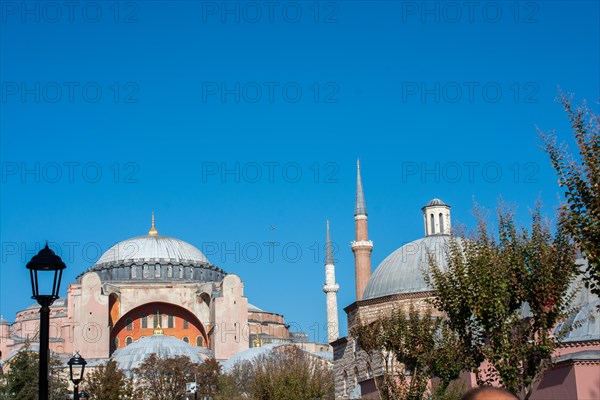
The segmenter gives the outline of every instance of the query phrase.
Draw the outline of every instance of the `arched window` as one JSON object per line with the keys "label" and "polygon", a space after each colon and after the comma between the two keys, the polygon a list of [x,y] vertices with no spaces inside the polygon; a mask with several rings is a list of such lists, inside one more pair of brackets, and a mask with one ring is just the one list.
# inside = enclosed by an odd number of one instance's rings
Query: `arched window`
{"label": "arched window", "polygon": [[357,386],[359,381],[359,375],[358,368],[356,367],[354,367],[354,386]]}
{"label": "arched window", "polygon": [[137,278],[137,270],[135,266],[131,266],[130,268],[131,272],[131,278],[133,279]]}
{"label": "arched window", "polygon": [[346,371],[343,371],[342,377],[343,383],[343,395],[347,395],[348,393],[347,386],[347,382],[348,376]]}
{"label": "arched window", "polygon": [[118,348],[119,348],[119,340],[116,336],[114,339],[114,343],[113,341],[115,349]]}
{"label": "arched window", "polygon": [[196,339],[196,346],[201,347],[204,345],[203,341],[203,337],[201,336],[197,336]]}
{"label": "arched window", "polygon": [[431,225],[431,234],[435,234],[435,227],[434,214],[432,214],[430,215]]}
{"label": "arched window", "polygon": [[144,329],[148,328],[148,318],[147,316],[143,316],[141,319],[141,328]]}
{"label": "arched window", "polygon": [[167,327],[170,328],[174,328],[174,316],[172,315],[168,315]]}
{"label": "arched window", "polygon": [[133,330],[133,320],[129,318],[126,321],[126,330],[131,331]]}
{"label": "arched window", "polygon": [[183,268],[181,265],[179,268],[179,278],[182,279],[183,279],[184,271],[183,273]]}
{"label": "arched window", "polygon": [[366,366],[366,372],[367,378],[372,378],[373,376],[372,368],[371,367],[369,363],[367,363]]}
{"label": "arched window", "polygon": [[126,336],[126,346],[132,344],[133,340],[132,337],[128,336],[127,338]]}
{"label": "arched window", "polygon": [[183,337],[183,339],[182,339],[184,342],[189,344],[189,340],[188,337]]}
{"label": "arched window", "polygon": [[173,269],[172,265],[169,265],[167,269],[167,276],[170,278],[174,277],[173,276]]}
{"label": "arched window", "polygon": [[160,278],[161,276],[161,269],[160,264],[157,263],[155,266],[155,278]]}
{"label": "arched window", "polygon": [[188,329],[189,327],[189,322],[186,320],[184,320],[183,323],[183,327],[184,329]]}
{"label": "arched window", "polygon": [[443,215],[441,212],[439,215],[440,232],[440,233],[444,233],[444,228]]}

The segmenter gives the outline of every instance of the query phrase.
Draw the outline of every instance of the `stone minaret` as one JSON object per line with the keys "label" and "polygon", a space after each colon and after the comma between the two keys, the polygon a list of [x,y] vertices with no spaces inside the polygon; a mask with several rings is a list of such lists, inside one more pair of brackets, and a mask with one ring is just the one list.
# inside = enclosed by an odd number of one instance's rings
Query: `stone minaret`
{"label": "stone minaret", "polygon": [[357,164],[357,180],[356,203],[354,216],[355,222],[355,228],[356,240],[352,242],[352,251],[354,252],[355,262],[356,301],[362,300],[364,291],[371,274],[371,255],[373,244],[368,238],[367,214],[360,172],[360,162],[358,159]]}
{"label": "stone minaret", "polygon": [[337,305],[337,293],[339,289],[339,285],[335,281],[335,270],[332,244],[330,234],[329,221],[327,221],[326,248],[325,270],[326,280],[323,289],[326,295],[327,317],[327,334],[328,342],[331,343],[339,338],[338,314]]}

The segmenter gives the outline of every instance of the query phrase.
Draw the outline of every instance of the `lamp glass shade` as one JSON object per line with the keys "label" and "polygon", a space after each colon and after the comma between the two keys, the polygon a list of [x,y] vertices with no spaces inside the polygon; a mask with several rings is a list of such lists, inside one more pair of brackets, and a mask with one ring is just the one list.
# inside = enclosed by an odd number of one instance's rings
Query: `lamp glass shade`
{"label": "lamp glass shade", "polygon": [[[26,268],[30,270],[30,274],[32,289],[32,297],[40,302],[40,298],[47,298],[52,300],[57,299],[60,288],[62,273],[66,266],[62,259],[53,252],[47,245],[27,263]],[[43,287],[39,287],[41,282]],[[50,287],[50,279],[52,282]]]}
{"label": "lamp glass shade", "polygon": [[83,357],[82,358],[78,352],[69,360],[68,364],[70,368],[70,378],[72,382],[76,385],[83,380],[84,370],[87,363]]}

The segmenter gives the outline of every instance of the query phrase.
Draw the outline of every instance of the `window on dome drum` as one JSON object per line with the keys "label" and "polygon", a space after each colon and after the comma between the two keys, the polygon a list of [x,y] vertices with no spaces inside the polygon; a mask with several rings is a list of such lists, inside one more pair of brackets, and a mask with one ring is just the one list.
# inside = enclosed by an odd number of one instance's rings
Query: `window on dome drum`
{"label": "window on dome drum", "polygon": [[114,347],[117,348],[119,347],[119,340],[116,336],[114,339]]}
{"label": "window on dome drum", "polygon": [[196,346],[201,347],[203,346],[203,338],[202,336],[198,336],[196,339]]}
{"label": "window on dome drum", "polygon": [[443,233],[444,232],[444,228],[443,215],[441,212],[439,215],[440,231],[440,233]]}
{"label": "window on dome drum", "polygon": [[183,279],[183,267],[179,267],[179,278],[182,279]]}
{"label": "window on dome drum", "polygon": [[167,326],[169,328],[174,328],[174,317],[173,315],[169,315],[168,317]]}
{"label": "window on dome drum", "polygon": [[167,275],[170,279],[171,278],[173,277],[173,267],[170,265],[169,264],[167,271]]}
{"label": "window on dome drum", "polygon": [[434,214],[431,214],[430,219],[431,217],[431,234],[435,234],[435,227]]}
{"label": "window on dome drum", "polygon": [[159,264],[156,264],[155,267],[155,278],[160,278],[161,276],[161,269]]}
{"label": "window on dome drum", "polygon": [[186,320],[184,320],[183,323],[183,327],[184,329],[188,329],[189,327],[189,322]]}
{"label": "window on dome drum", "polygon": [[132,344],[133,340],[132,337],[128,336],[126,339],[126,345],[128,345]]}
{"label": "window on dome drum", "polygon": [[130,331],[133,330],[133,320],[131,319],[127,319],[126,322],[126,330]]}
{"label": "window on dome drum", "polygon": [[189,344],[189,340],[188,337],[183,337],[183,339],[182,339],[184,342]]}
{"label": "window on dome drum", "polygon": [[131,269],[131,278],[133,279],[137,278],[137,270],[135,266],[132,266]]}
{"label": "window on dome drum", "polygon": [[143,316],[141,320],[141,328],[144,329],[148,328],[148,318],[147,316]]}

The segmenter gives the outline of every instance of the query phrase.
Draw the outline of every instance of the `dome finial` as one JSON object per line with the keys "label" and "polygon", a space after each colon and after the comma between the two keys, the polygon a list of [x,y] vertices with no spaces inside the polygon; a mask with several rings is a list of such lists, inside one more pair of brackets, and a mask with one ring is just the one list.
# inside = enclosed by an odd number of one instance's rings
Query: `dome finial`
{"label": "dome finial", "polygon": [[151,227],[151,228],[148,233],[149,236],[157,236],[158,234],[158,232],[155,228],[155,221],[154,212],[152,212]]}
{"label": "dome finial", "polygon": [[157,322],[156,326],[153,333],[155,334],[153,335],[163,335],[164,333],[163,329],[161,328],[160,319],[161,321],[159,310],[157,310],[156,318]]}

